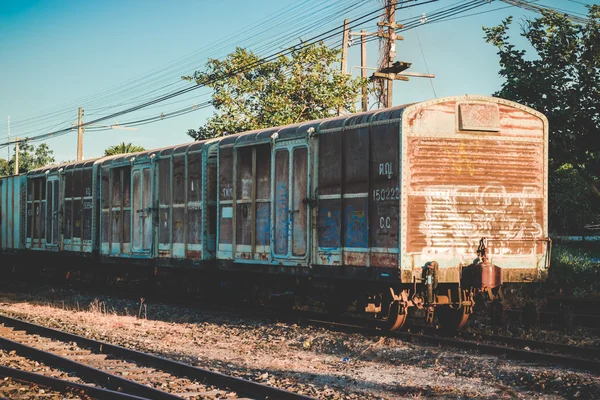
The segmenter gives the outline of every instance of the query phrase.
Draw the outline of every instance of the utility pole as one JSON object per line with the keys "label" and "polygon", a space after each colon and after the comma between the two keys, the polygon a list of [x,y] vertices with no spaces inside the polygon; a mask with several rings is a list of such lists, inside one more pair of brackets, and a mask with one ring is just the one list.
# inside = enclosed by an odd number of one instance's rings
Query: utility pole
{"label": "utility pole", "polygon": [[[401,80],[408,81],[407,77],[397,75],[401,72],[409,68],[412,63],[401,62],[399,61],[395,62],[396,50],[395,40],[403,40],[403,37],[395,34],[395,29],[402,29],[404,26],[395,22],[395,9],[397,0],[386,0],[388,5],[386,11],[386,21],[378,23],[380,30],[377,36],[387,40],[384,48],[384,52],[380,66],[380,70],[372,75],[371,79],[382,78],[386,80],[386,92],[384,96],[383,87],[380,94],[380,103],[384,103],[384,107],[391,107],[393,96],[393,80]],[[382,31],[384,27],[387,27],[387,32]]]}
{"label": "utility pole", "polygon": [[81,161],[83,158],[83,135],[84,131],[83,122],[83,111],[81,107],[79,107],[78,112],[78,131],[77,152],[77,161]]}
{"label": "utility pole", "polygon": [[[341,68],[342,74],[347,74],[347,53],[348,47],[349,31],[348,33],[349,27],[349,19],[344,19],[344,25],[342,43],[342,47]],[[343,105],[338,108],[338,115],[343,115],[344,111]]]}
{"label": "utility pole", "polygon": [[[395,59],[396,55],[395,40],[396,38],[394,26],[395,24],[395,12],[396,0],[388,0],[389,6],[387,10],[388,34],[388,63],[387,67],[391,67]],[[387,95],[386,100],[387,102],[386,107],[391,107],[393,103],[392,101],[393,91],[393,80],[388,79],[387,84]]]}
{"label": "utility pole", "polygon": [[[10,115],[8,115],[8,141],[10,144]],[[7,146],[7,162],[10,161],[10,146]]]}
{"label": "utility pole", "polygon": [[[366,34],[367,36],[366,30],[362,30],[361,33],[361,77],[366,80],[367,76],[367,55],[366,38]],[[362,87],[362,111],[364,112],[368,110],[368,91],[367,87]]]}
{"label": "utility pole", "polygon": [[15,160],[14,173],[16,176],[19,172],[19,138],[17,137],[15,137]]}

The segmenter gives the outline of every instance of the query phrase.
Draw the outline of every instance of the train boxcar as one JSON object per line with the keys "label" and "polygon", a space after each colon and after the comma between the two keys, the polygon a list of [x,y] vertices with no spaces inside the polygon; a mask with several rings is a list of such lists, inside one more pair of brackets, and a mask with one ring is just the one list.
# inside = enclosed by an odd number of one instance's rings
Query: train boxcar
{"label": "train boxcar", "polygon": [[12,254],[25,247],[25,237],[23,227],[25,223],[24,214],[24,210],[26,191],[26,179],[24,175],[15,175],[11,176],[0,177],[0,254]]}
{"label": "train boxcar", "polygon": [[122,154],[101,159],[97,162],[101,178],[100,195],[100,256],[102,262],[107,263],[169,267],[191,267],[206,266],[206,262],[215,260],[216,210],[216,149],[210,142],[204,141],[131,154]]}
{"label": "train boxcar", "polygon": [[543,115],[513,102],[485,96],[463,96],[440,99],[382,110],[233,135],[219,142],[219,230],[217,248],[220,268],[246,272],[310,278],[310,285],[322,286],[329,294],[327,301],[341,310],[350,301],[365,298],[364,309],[390,322],[391,328],[399,328],[405,321],[408,307],[426,308],[429,321],[437,307],[441,320],[462,325],[471,312],[475,293],[484,293],[488,299],[499,298],[501,282],[527,282],[544,280],[548,269],[547,234],[547,120]]}

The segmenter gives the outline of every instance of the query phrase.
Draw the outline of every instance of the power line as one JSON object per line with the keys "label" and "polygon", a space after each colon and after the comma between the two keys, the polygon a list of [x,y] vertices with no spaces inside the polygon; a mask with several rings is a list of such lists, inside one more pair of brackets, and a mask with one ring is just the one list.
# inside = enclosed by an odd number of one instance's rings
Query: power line
{"label": "power line", "polygon": [[[282,41],[289,41],[288,32],[293,28],[306,30],[303,20],[315,20],[311,29],[320,28],[324,22],[330,21],[342,12],[355,11],[367,2],[356,0],[351,3],[329,2],[318,2],[317,7],[308,0],[297,2],[267,16],[257,22],[249,28],[244,27],[228,36],[222,40],[213,42],[210,46],[197,50],[188,56],[183,57],[170,63],[164,68],[160,68],[150,72],[141,78],[117,85],[98,94],[79,99],[75,104],[69,105],[67,110],[60,113],[72,114],[73,107],[83,105],[87,110],[104,111],[138,103],[167,88],[182,88],[186,85],[180,80],[156,87],[166,77],[172,78],[175,73],[168,72],[176,68],[183,68],[199,63],[193,59],[199,54],[208,57],[211,51],[219,52],[225,48],[225,44],[235,40],[242,43],[248,43],[245,47],[249,48],[258,43],[269,45],[281,45]],[[37,120],[53,117],[59,112],[54,112],[12,124],[19,129],[29,125],[37,124]],[[117,98],[121,99],[127,95],[130,96],[129,100],[116,102],[108,106],[94,106],[90,104]],[[272,35],[273,28],[281,25],[285,26],[285,31]],[[151,85],[150,90],[131,97],[134,93],[138,92]],[[33,132],[27,132],[26,134],[47,130],[47,128],[37,127]],[[324,16],[321,20],[312,17],[313,15]]]}
{"label": "power line", "polygon": [[[303,45],[295,45],[265,57],[252,64],[223,75],[214,77],[210,80],[193,86],[184,88],[161,96],[133,107],[101,117],[85,123],[81,126],[85,126],[130,113],[160,102],[185,94],[214,82],[232,75],[250,70],[262,64],[270,61],[280,56],[284,56],[300,49],[335,36],[339,34],[340,27],[336,27],[325,32],[315,36],[305,41]],[[70,132],[72,128],[66,128],[61,130],[23,139],[22,141],[37,141],[53,137],[57,137]],[[378,15],[370,19],[366,19],[386,8],[384,7],[374,11],[363,15],[355,20],[352,27],[356,29],[356,26],[377,19]],[[395,9],[399,9],[407,7],[406,3],[415,2],[419,0],[407,0]],[[439,1],[440,0],[429,0],[420,2],[416,5],[422,5]],[[1,143],[0,148],[10,144],[8,143]]]}

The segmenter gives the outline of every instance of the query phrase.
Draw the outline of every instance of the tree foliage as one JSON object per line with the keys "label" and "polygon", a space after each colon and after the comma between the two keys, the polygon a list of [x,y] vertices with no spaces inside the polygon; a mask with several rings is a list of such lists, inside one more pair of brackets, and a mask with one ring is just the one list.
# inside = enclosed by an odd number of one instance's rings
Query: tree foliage
{"label": "tree foliage", "polygon": [[352,112],[356,110],[355,102],[363,87],[368,85],[368,81],[344,74],[333,64],[339,61],[340,51],[329,48],[322,43],[296,49],[288,56],[280,56],[275,60],[264,62],[258,55],[239,47],[223,60],[209,59],[205,71],[197,71],[191,76],[184,76],[183,79],[194,81],[199,84],[205,84],[213,89],[212,104],[217,110],[199,130],[190,129],[187,134],[197,140],[244,131],[334,116],[340,107]]}
{"label": "tree foliage", "polygon": [[506,80],[495,96],[510,99],[538,110],[548,116],[550,131],[550,156],[551,174],[567,165],[574,168],[580,178],[584,180],[595,196],[600,200],[600,13],[600,5],[588,6],[588,23],[580,25],[573,23],[564,15],[553,12],[544,12],[541,17],[526,21],[520,34],[527,39],[535,51],[535,57],[528,57],[525,50],[517,49],[509,37],[509,28],[513,19],[508,18],[499,26],[484,28],[486,41],[497,47],[500,58],[500,75]]}
{"label": "tree foliage", "polygon": [[[34,169],[39,168],[54,163],[55,159],[53,155],[53,151],[44,143],[37,146],[32,145],[22,141],[19,145],[19,173],[24,173]],[[14,173],[15,159],[14,153],[8,164],[8,168],[7,175]],[[3,164],[0,160],[0,170],[2,172]]]}
{"label": "tree foliage", "polygon": [[0,176],[3,176],[10,175],[9,162],[5,159],[0,159]]}
{"label": "tree foliage", "polygon": [[123,142],[117,145],[108,147],[105,151],[104,156],[109,156],[118,154],[122,154],[139,152],[147,150],[144,147],[135,145],[131,143],[125,143]]}

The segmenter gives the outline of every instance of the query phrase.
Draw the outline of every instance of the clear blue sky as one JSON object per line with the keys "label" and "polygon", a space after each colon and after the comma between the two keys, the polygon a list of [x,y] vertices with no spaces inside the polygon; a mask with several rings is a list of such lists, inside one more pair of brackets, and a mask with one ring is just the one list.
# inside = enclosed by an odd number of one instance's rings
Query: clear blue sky
{"label": "clear blue sky", "polygon": [[[222,58],[237,46],[247,47],[265,56],[341,25],[344,18],[354,19],[382,7],[382,0],[262,0],[246,1],[176,0],[130,0],[44,1],[23,0],[4,3],[0,12],[0,143],[5,143],[8,132],[7,116],[11,117],[11,136],[33,136],[68,127],[77,122],[77,107],[84,107],[84,121],[90,121],[191,85],[181,81],[180,77],[202,68],[208,58]],[[413,62],[410,71],[434,73],[433,87],[428,79],[413,78],[408,82],[395,82],[394,105],[429,99],[437,97],[469,93],[489,95],[500,88],[496,50],[484,41],[481,27],[496,25],[509,14],[515,17],[513,32],[517,36],[520,21],[535,14],[496,0],[460,15],[479,14],[440,23],[426,23],[402,34],[406,40],[397,42],[398,60]],[[124,141],[152,148],[188,142],[187,129],[200,127],[213,110],[206,108],[178,117],[140,126],[137,131],[124,130],[86,131],[83,154],[86,159],[100,156],[107,147]],[[147,118],[202,103],[211,97],[208,89],[200,89],[138,111],[98,123],[108,125]],[[76,131],[46,141],[58,162],[76,159]],[[441,0],[430,4],[397,11],[396,20],[430,14],[439,9],[467,3],[463,0]],[[565,9],[581,14],[587,12],[582,3],[593,3],[587,0],[538,0],[537,4]],[[378,58],[377,42],[370,42],[368,66],[376,67]],[[349,67],[359,65],[359,45],[349,48]],[[376,20],[356,28],[375,31]],[[339,35],[326,41],[330,45],[340,44]],[[7,158],[7,147],[0,148],[0,157]]]}

